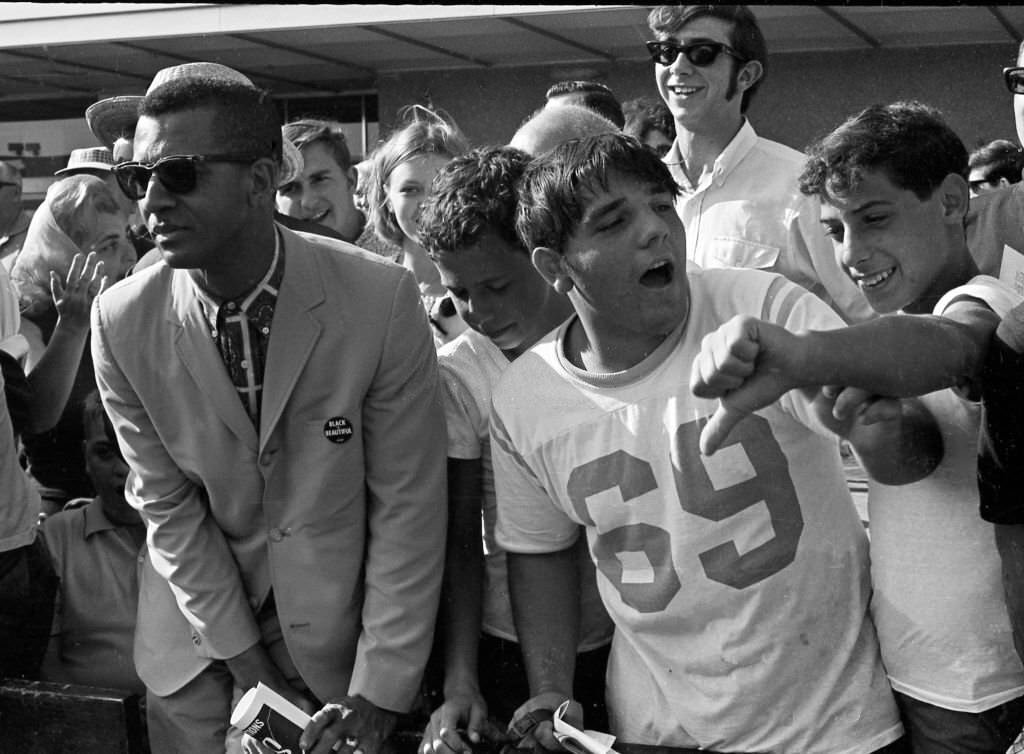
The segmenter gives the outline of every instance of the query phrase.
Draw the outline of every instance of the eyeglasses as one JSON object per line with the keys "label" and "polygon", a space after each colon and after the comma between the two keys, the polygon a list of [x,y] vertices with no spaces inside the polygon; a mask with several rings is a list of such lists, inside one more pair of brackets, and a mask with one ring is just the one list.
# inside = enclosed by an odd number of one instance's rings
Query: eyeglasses
{"label": "eyeglasses", "polygon": [[217,154],[213,155],[173,155],[162,158],[152,163],[144,163],[136,161],[125,162],[112,167],[121,190],[131,199],[137,201],[145,197],[149,183],[154,173],[164,188],[173,194],[188,194],[196,188],[198,177],[197,166],[201,163],[223,162],[246,163],[255,162],[260,156],[248,154]]}
{"label": "eyeglasses", "polygon": [[981,189],[987,185],[990,185],[993,181],[989,177],[985,177],[985,178],[974,180],[969,181],[969,187],[972,192],[977,193]]}
{"label": "eyeglasses", "polygon": [[1003,69],[1003,78],[1006,86],[1009,91],[1014,94],[1024,94],[1024,67],[1007,67]]}
{"label": "eyeglasses", "polygon": [[723,43],[711,41],[699,41],[688,44],[681,45],[669,40],[662,41],[649,41],[645,43],[649,53],[654,62],[667,66],[672,65],[682,53],[693,66],[704,67],[712,65],[722,52],[744,62],[748,60],[742,56],[729,46]]}

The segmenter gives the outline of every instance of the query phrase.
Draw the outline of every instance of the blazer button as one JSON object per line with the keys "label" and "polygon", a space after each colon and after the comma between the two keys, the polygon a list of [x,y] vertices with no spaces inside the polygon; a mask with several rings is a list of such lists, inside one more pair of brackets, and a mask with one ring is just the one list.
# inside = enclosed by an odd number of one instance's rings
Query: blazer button
{"label": "blazer button", "polygon": [[277,543],[282,541],[287,534],[279,528],[272,528],[269,533],[269,537],[271,541]]}

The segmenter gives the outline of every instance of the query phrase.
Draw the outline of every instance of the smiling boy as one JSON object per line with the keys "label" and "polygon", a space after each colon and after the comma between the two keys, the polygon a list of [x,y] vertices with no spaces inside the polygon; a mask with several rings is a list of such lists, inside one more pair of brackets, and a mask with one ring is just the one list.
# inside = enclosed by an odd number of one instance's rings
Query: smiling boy
{"label": "smiling boy", "polygon": [[[1024,725],[1024,668],[1016,655],[1004,595],[994,526],[979,518],[975,452],[979,428],[978,386],[988,342],[999,321],[1020,298],[993,278],[980,275],[966,245],[963,222],[968,202],[966,149],[936,111],[918,103],[897,103],[862,110],[810,149],[800,188],[822,200],[822,221],[835,244],[836,256],[877,312],[921,315],[889,317],[836,332],[787,334],[766,323],[735,321],[709,338],[693,372],[695,391],[705,396],[724,395],[724,409],[709,426],[705,447],[712,451],[724,435],[717,419],[755,407],[792,387],[815,384],[844,385],[888,395],[926,394],[920,399],[941,429],[943,445],[935,470],[914,483],[896,487],[870,480],[869,517],[871,524],[872,609],[883,656],[913,752],[1005,751]],[[861,390],[839,398],[836,414],[848,414],[865,395]]]}
{"label": "smiling boy", "polygon": [[320,223],[339,233],[343,240],[354,243],[364,228],[365,219],[355,206],[353,197],[356,186],[357,177],[341,124],[329,121],[307,119],[285,124],[282,135],[300,149],[303,165],[302,173],[294,180],[278,188],[276,200],[278,210],[285,214]]}
{"label": "smiling boy", "polygon": [[[551,700],[571,694],[572,631],[563,609],[572,603],[572,579],[563,554],[575,545],[582,525],[598,572],[598,588],[616,627],[607,680],[611,730],[622,742],[735,752],[869,753],[888,749],[902,733],[867,611],[869,592],[866,538],[844,483],[837,445],[801,393],[789,395],[743,427],[741,440],[722,458],[704,459],[698,449],[699,430],[715,405],[692,397],[684,381],[703,337],[737,313],[757,314],[790,327],[832,329],[843,323],[823,302],[783,277],[752,270],[687,270],[684,230],[673,205],[677,187],[662,161],[631,137],[612,133],[565,144],[531,164],[521,184],[516,228],[547,283],[568,295],[576,314],[513,363],[493,393],[492,450],[498,498],[497,542],[509,552],[510,586],[524,653],[540,650],[546,662],[535,684]],[[557,747],[543,722],[535,735],[548,749]],[[519,621],[518,604],[532,606]]]}

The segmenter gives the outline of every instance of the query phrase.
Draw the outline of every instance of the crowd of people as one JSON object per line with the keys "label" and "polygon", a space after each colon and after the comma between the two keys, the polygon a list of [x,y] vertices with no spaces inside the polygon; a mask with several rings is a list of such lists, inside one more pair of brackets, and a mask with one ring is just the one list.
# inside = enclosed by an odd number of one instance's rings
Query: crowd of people
{"label": "crowd of people", "polygon": [[[745,114],[765,75],[768,50],[754,14],[743,5],[659,6],[649,14],[655,96],[621,102],[601,82],[559,82],[504,145],[474,146],[448,113],[413,104],[364,161],[351,153],[342,124],[312,115],[282,125],[271,94],[222,64],[188,63],[159,71],[145,95],[105,98],[84,114],[100,145],[75,150],[33,215],[21,211],[18,171],[0,162],[0,359],[5,400],[0,403],[0,676],[76,683],[139,693],[152,754],[281,752],[272,735],[243,733],[229,724],[233,704],[260,682],[311,715],[300,745],[311,754],[382,754],[396,729],[417,730],[420,754],[469,754],[478,746],[561,752],[553,717],[613,734],[626,754],[632,744],[735,754],[1004,754],[1024,728],[1024,304],[1012,274],[1024,268],[1024,159],[1019,145],[1002,139],[969,152],[938,110],[917,101],[870,105],[801,152],[759,136]],[[860,519],[843,472],[846,447],[869,474],[868,522]],[[1024,141],[1024,45],[1017,65],[1003,72]]]}

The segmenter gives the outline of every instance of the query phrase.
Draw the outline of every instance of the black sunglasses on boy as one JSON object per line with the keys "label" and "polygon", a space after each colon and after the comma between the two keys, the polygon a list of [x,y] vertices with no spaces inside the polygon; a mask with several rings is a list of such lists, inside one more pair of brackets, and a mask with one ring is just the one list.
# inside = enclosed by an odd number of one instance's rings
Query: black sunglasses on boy
{"label": "black sunglasses on boy", "polygon": [[1015,67],[1007,67],[1003,69],[1003,78],[1007,88],[1012,94],[1024,94],[1024,67],[1017,66]]}
{"label": "black sunglasses on boy", "polygon": [[748,61],[732,48],[726,44],[709,40],[700,40],[686,44],[679,44],[670,40],[657,40],[644,43],[653,61],[666,66],[672,65],[682,53],[692,65],[699,67],[711,66],[721,53],[729,55],[742,62]]}

